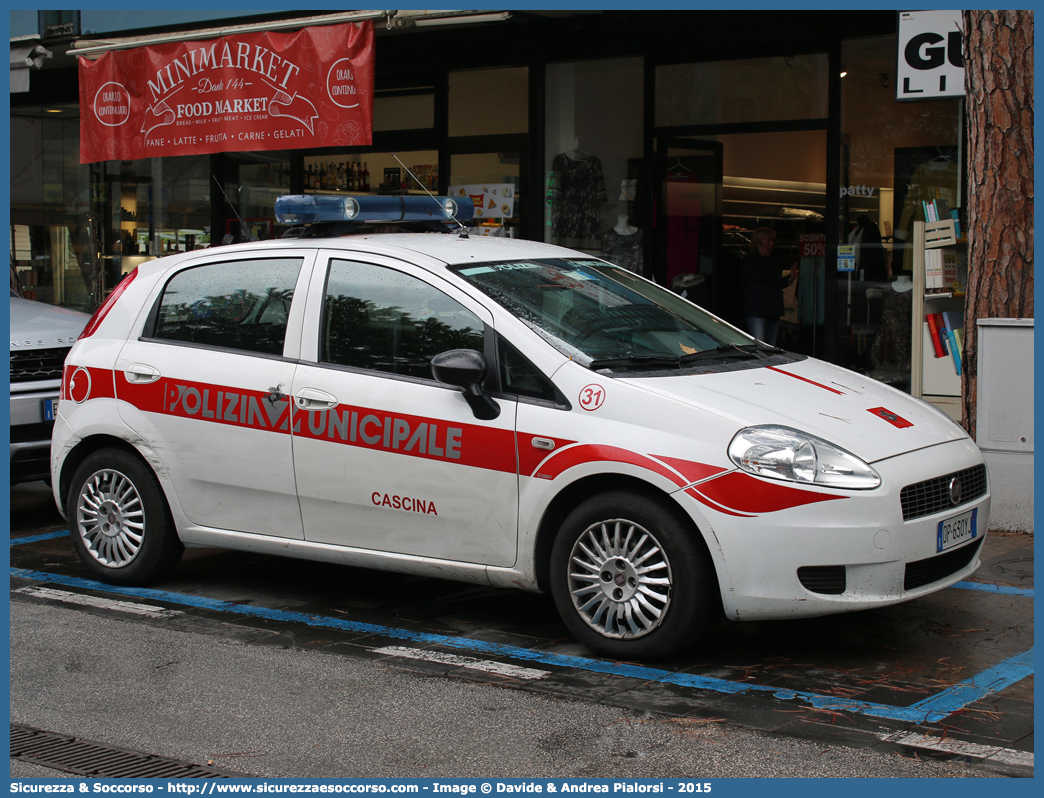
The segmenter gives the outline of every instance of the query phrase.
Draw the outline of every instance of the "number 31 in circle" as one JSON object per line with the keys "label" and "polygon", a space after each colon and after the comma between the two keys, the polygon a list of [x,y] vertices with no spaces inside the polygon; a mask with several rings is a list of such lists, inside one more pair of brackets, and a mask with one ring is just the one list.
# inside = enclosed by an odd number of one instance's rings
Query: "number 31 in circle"
{"label": "number 31 in circle", "polygon": [[580,393],[579,400],[579,404],[584,410],[591,411],[598,409],[603,404],[605,397],[604,389],[600,385],[592,384],[583,388]]}

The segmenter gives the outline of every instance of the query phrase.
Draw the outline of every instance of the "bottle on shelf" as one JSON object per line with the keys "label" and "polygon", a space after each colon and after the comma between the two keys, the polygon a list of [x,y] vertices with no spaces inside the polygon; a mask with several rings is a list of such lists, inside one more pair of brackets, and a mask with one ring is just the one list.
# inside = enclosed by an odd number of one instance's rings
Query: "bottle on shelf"
{"label": "bottle on shelf", "polygon": [[370,191],[370,174],[368,170],[366,162],[363,162],[362,166],[361,181],[361,191],[367,192]]}

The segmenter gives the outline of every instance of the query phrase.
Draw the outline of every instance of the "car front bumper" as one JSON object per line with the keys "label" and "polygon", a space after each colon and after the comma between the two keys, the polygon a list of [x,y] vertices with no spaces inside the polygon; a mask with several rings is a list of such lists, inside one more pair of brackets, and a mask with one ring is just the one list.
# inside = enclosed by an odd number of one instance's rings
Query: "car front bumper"
{"label": "car front bumper", "polygon": [[60,384],[57,380],[53,382],[13,385],[10,401],[10,484],[29,481],[50,479],[49,456],[54,419],[46,419],[44,412],[45,401],[59,399]]}
{"label": "car front bumper", "polygon": [[[982,456],[969,440],[948,443],[873,463],[882,478],[882,487],[869,491],[830,492],[843,498],[794,507],[749,518],[710,514],[720,552],[725,578],[721,580],[726,613],[732,620],[762,620],[817,616],[895,604],[940,590],[971,575],[979,565],[978,553],[989,526],[990,498],[988,475],[984,493],[973,500],[921,517],[904,521],[900,497],[902,488],[983,464]],[[976,537],[940,552],[937,546],[939,523],[975,510]]]}

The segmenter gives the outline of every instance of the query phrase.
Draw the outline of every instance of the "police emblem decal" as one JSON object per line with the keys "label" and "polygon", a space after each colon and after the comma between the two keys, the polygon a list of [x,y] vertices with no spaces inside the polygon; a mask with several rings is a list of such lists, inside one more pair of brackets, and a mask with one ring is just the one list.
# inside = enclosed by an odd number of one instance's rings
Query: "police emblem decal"
{"label": "police emblem decal", "polygon": [[900,429],[911,427],[914,425],[907,420],[883,407],[868,408],[869,412],[879,417]]}

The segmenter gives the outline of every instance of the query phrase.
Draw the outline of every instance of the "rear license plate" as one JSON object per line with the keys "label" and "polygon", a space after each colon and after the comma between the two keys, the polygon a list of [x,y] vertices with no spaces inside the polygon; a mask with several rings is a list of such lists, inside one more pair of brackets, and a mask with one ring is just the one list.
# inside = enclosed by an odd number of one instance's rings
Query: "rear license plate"
{"label": "rear license plate", "polygon": [[43,402],[43,413],[45,421],[52,421],[56,418],[59,400],[57,399],[45,399]]}
{"label": "rear license plate", "polygon": [[937,551],[941,552],[959,545],[975,538],[977,534],[977,508],[955,517],[939,522],[937,533]]}

